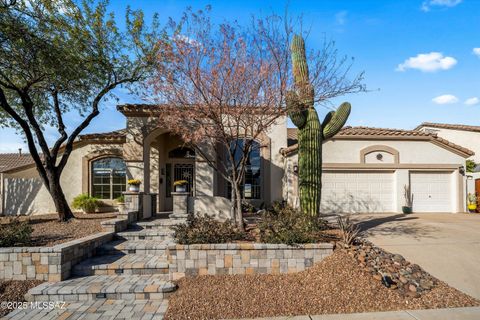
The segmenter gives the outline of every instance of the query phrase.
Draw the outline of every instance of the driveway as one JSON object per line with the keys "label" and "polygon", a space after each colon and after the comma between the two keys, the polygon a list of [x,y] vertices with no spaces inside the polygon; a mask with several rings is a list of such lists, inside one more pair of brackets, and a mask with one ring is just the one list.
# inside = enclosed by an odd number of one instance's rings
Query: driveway
{"label": "driveway", "polygon": [[434,276],[454,287],[480,300],[480,214],[423,214],[397,215],[385,215],[381,214],[369,215],[356,215],[351,219],[359,223],[360,228],[365,231],[367,239],[388,251],[401,254],[408,260],[419,265]]}

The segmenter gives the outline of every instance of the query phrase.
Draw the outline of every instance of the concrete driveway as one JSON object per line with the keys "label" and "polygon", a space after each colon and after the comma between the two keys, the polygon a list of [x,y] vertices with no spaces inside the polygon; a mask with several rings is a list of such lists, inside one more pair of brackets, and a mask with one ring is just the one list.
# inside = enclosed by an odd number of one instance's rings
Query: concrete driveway
{"label": "concrete driveway", "polygon": [[368,240],[390,252],[401,254],[408,260],[419,265],[434,276],[454,287],[480,300],[480,214],[423,214],[400,215],[385,215],[381,214],[352,216],[352,220],[359,223],[360,228],[365,231]]}

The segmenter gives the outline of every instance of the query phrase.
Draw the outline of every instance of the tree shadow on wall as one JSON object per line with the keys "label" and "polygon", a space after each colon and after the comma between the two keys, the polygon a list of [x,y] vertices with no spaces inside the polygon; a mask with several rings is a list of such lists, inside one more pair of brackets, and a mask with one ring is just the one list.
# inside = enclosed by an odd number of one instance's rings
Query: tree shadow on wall
{"label": "tree shadow on wall", "polygon": [[38,179],[33,178],[29,179],[25,178],[7,178],[5,185],[5,203],[4,214],[13,216],[18,215],[28,215],[32,213],[34,201],[38,194],[42,186],[42,182]]}

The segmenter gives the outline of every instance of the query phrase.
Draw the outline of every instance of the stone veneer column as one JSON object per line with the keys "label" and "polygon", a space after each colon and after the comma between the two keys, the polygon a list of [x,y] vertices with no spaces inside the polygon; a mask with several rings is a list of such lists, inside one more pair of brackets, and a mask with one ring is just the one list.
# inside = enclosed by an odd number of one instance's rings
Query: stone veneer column
{"label": "stone veneer column", "polygon": [[188,217],[188,199],[189,193],[187,192],[173,192],[171,193],[173,200],[173,213],[168,216],[171,218],[184,218]]}

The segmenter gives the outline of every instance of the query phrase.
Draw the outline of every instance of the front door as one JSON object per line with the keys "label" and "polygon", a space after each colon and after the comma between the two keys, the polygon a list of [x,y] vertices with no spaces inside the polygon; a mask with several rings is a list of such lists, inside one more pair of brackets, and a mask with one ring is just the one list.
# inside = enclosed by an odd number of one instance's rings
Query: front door
{"label": "front door", "polygon": [[174,182],[180,180],[187,180],[187,190],[190,194],[190,197],[194,195],[195,188],[194,169],[194,162],[185,162],[180,162],[166,163],[166,175],[165,192],[166,196],[165,209],[167,211],[173,211],[173,200],[170,192],[175,192]]}

